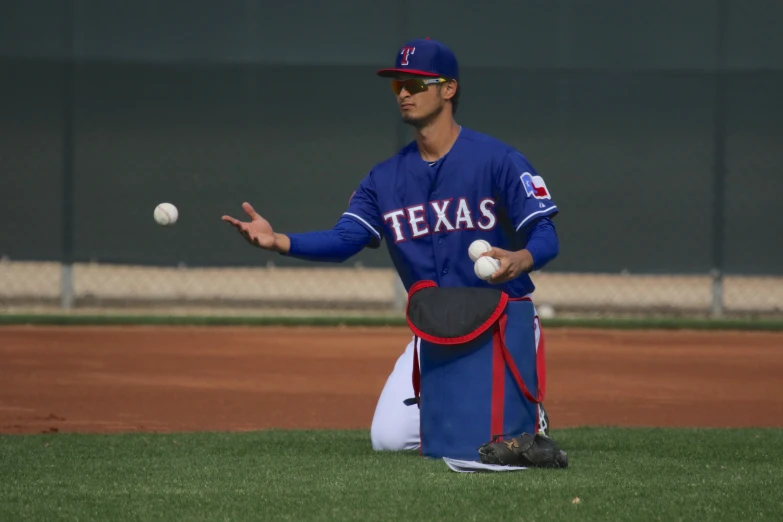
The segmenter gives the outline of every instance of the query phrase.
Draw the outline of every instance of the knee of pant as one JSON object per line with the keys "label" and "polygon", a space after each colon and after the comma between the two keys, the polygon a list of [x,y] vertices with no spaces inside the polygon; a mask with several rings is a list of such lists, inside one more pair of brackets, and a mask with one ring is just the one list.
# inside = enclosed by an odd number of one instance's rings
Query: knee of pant
{"label": "knee of pant", "polygon": [[399,451],[411,449],[415,449],[416,445],[407,440],[404,433],[402,433],[398,426],[390,426],[388,423],[382,424],[373,423],[370,435],[373,449],[377,451]]}
{"label": "knee of pant", "polygon": [[394,433],[390,433],[388,430],[384,430],[374,424],[373,424],[370,435],[373,449],[377,451],[395,451],[401,449],[403,441],[400,437],[395,437]]}

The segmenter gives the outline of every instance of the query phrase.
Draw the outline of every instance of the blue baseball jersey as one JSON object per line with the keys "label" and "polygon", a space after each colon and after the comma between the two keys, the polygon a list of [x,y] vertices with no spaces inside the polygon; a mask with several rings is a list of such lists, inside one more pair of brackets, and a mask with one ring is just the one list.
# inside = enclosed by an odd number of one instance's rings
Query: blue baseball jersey
{"label": "blue baseball jersey", "polygon": [[494,138],[463,127],[458,138],[450,151],[436,162],[428,163],[422,159],[416,143],[412,142],[393,157],[373,167],[352,196],[345,216],[358,222],[371,231],[376,240],[372,246],[377,247],[385,239],[393,263],[406,289],[421,280],[432,280],[442,287],[499,287],[513,297],[520,297],[533,292],[534,286],[528,273],[501,285],[493,285],[478,278],[474,272],[474,264],[468,254],[469,244],[478,239],[484,239],[493,246],[508,250],[518,250],[519,233],[538,218],[557,214],[558,210],[545,183],[522,154],[510,146]]}

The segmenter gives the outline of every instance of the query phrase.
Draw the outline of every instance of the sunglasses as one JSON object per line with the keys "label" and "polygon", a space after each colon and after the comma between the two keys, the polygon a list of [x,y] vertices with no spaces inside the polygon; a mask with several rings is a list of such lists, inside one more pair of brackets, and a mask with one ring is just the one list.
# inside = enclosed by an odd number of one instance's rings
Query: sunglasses
{"label": "sunglasses", "polygon": [[411,95],[426,91],[430,85],[444,83],[447,81],[443,78],[411,78],[413,79],[397,80],[398,79],[392,80],[392,90],[398,96],[403,87]]}

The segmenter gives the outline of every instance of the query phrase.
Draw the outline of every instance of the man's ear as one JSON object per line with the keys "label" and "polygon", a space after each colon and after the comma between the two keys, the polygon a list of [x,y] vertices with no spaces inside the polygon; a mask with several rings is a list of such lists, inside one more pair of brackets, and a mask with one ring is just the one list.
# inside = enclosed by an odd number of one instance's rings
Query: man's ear
{"label": "man's ear", "polygon": [[448,80],[443,86],[443,95],[444,99],[448,100],[454,97],[457,91],[458,85],[456,80]]}

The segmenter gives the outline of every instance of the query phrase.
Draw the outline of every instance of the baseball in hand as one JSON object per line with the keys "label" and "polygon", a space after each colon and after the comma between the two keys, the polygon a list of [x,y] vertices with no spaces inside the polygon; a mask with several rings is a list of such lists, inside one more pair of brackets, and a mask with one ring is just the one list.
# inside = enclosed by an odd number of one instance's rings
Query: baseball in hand
{"label": "baseball in hand", "polygon": [[477,259],[474,264],[474,272],[481,280],[488,280],[490,276],[500,268],[500,262],[496,259],[488,256],[484,256]]}
{"label": "baseball in hand", "polygon": [[172,226],[177,222],[178,216],[178,210],[172,203],[161,203],[154,209],[154,219],[159,225],[166,226]]}
{"label": "baseball in hand", "polygon": [[483,253],[490,251],[492,247],[486,240],[475,240],[470,244],[468,252],[471,259],[475,263]]}

